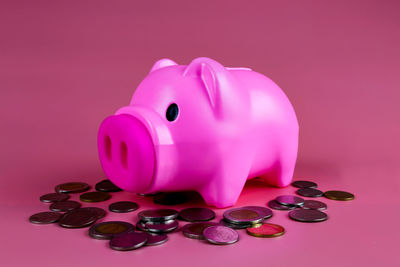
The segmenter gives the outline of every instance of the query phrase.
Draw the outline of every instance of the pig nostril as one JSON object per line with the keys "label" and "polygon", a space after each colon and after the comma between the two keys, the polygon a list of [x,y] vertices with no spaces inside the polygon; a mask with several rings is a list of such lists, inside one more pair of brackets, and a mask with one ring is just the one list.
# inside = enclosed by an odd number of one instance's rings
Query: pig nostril
{"label": "pig nostril", "polygon": [[105,139],[105,151],[107,159],[111,161],[112,157],[111,148],[111,140],[109,136],[106,136]]}
{"label": "pig nostril", "polygon": [[120,154],[121,158],[121,162],[124,169],[127,169],[127,146],[125,142],[123,142],[122,141],[120,150],[121,156]]}

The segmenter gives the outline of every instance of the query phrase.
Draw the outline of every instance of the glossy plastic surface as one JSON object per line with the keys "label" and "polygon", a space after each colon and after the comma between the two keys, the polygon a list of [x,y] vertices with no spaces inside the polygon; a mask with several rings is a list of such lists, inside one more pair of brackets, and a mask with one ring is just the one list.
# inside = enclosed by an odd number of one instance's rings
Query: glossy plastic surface
{"label": "glossy plastic surface", "polygon": [[[121,108],[113,115],[105,119],[99,128],[98,145],[100,161],[108,178],[123,189],[134,192],[147,193],[162,191],[195,190],[202,195],[207,204],[221,208],[231,206],[235,204],[247,179],[261,177],[270,185],[282,187],[291,183],[296,160],[298,144],[298,123],[293,107],[284,93],[275,83],[263,75],[247,68],[226,68],[211,58],[195,58],[188,66],[179,65],[169,59],[162,59],[156,62],[149,73],[137,88],[129,105]],[[166,113],[169,106],[174,103],[178,106],[179,112],[174,121],[167,120]]]}

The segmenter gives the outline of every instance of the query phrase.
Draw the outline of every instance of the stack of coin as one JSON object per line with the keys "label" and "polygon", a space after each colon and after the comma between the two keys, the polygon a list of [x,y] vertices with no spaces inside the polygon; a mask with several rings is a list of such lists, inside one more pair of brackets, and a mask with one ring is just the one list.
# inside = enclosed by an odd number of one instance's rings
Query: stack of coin
{"label": "stack of coin", "polygon": [[178,221],[174,219],[178,218],[178,211],[171,209],[155,209],[151,210],[145,210],[138,213],[138,217],[139,219],[136,225],[137,230],[151,233],[160,234],[168,233],[173,231],[177,229],[179,225]]}
{"label": "stack of coin", "polygon": [[223,219],[219,222],[223,225],[235,229],[244,229],[249,227],[253,227],[260,224],[265,220],[272,217],[273,212],[269,209],[264,207],[252,206],[246,206],[248,207],[235,208],[226,210],[223,215]]}
{"label": "stack of coin", "polygon": [[278,210],[290,210],[295,209],[304,205],[304,199],[301,198],[296,196],[288,195],[277,196],[274,200],[269,201],[267,204],[270,208]]}

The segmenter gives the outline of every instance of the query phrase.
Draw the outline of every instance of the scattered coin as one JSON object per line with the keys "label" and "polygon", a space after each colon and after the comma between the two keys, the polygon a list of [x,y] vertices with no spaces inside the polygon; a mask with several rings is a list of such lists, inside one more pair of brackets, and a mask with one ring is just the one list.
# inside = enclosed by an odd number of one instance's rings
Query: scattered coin
{"label": "scattered coin", "polygon": [[266,204],[271,208],[277,210],[292,210],[298,207],[295,206],[293,205],[282,205],[275,201],[276,200],[271,200]]}
{"label": "scattered coin", "polygon": [[229,228],[236,229],[245,229],[249,227],[254,227],[259,226],[262,224],[260,223],[254,223],[256,224],[248,223],[243,223],[239,224],[231,223],[225,220],[226,219],[221,219],[219,223],[220,224],[224,226],[231,227]]}
{"label": "scattered coin", "polygon": [[109,193],[105,192],[99,192],[95,191],[93,192],[88,192],[81,195],[80,196],[80,200],[84,202],[100,202],[105,201],[111,198],[111,196]]}
{"label": "scattered coin", "polygon": [[215,218],[215,213],[213,210],[206,208],[188,208],[181,210],[179,213],[179,217],[184,220],[187,221],[193,222],[200,221],[207,221],[211,220]]}
{"label": "scattered coin", "polygon": [[282,226],[275,224],[266,223],[259,226],[248,228],[246,230],[248,234],[257,237],[277,237],[282,235],[285,233],[285,229]]}
{"label": "scattered coin", "polygon": [[157,233],[166,233],[171,232],[178,228],[179,224],[176,220],[168,220],[170,221],[160,222],[143,222],[144,224],[144,228],[147,229],[148,232]]}
{"label": "scattered coin", "polygon": [[109,205],[109,210],[113,212],[120,213],[125,213],[137,210],[139,206],[138,205],[137,203],[129,201],[118,201],[120,202],[115,202]]}
{"label": "scattered coin", "polygon": [[154,196],[153,201],[155,204],[166,205],[168,206],[173,205],[178,205],[187,202],[187,196],[182,192],[172,192],[170,193],[164,193],[158,194]]}
{"label": "scattered coin", "polygon": [[145,246],[150,246],[159,245],[164,243],[168,240],[168,236],[165,234],[156,234],[146,233],[147,235],[147,243],[146,241]]}
{"label": "scattered coin", "polygon": [[67,194],[61,193],[51,193],[43,195],[40,197],[40,201],[47,203],[62,201],[68,200],[71,197]]}
{"label": "scattered coin", "polygon": [[328,217],[327,214],[321,211],[317,210],[298,209],[289,212],[289,217],[294,220],[302,222],[321,222],[327,220]]}
{"label": "scattered coin", "polygon": [[89,226],[95,222],[97,220],[98,216],[97,212],[95,210],[91,210],[83,208],[81,209],[76,209],[66,213],[64,215],[59,221],[59,225],[65,228],[81,228]]}
{"label": "scattered coin", "polygon": [[325,194],[322,191],[314,188],[301,188],[296,191],[297,195],[298,194],[305,197],[321,197]]}
{"label": "scattered coin", "polygon": [[300,181],[296,181],[292,182],[292,186],[299,188],[316,188],[317,186],[317,184],[313,182],[309,181],[305,181],[299,180]]}
{"label": "scattered coin", "polygon": [[273,215],[273,213],[271,209],[265,207],[259,206],[246,206],[241,208],[249,209],[253,209],[257,211],[263,215],[264,216],[264,220],[265,220],[272,217]]}
{"label": "scattered coin", "polygon": [[239,237],[239,236],[238,232],[231,228],[224,226],[221,225],[217,226],[211,226],[204,229],[203,234],[205,239],[209,242],[213,244],[221,245],[225,245],[232,244],[238,241]]}
{"label": "scattered coin", "polygon": [[354,195],[351,193],[343,191],[332,190],[330,191],[326,191],[324,194],[325,197],[334,200],[339,200],[343,201],[352,200],[354,199]]}
{"label": "scattered coin", "polygon": [[304,203],[305,204],[301,207],[304,209],[320,210],[324,210],[327,209],[327,205],[324,203],[320,201],[314,200],[305,200]]}
{"label": "scattered coin", "polygon": [[87,210],[92,212],[92,211],[96,213],[97,215],[97,219],[100,219],[105,217],[106,215],[106,211],[104,209],[96,207],[84,207],[79,209],[83,210]]}
{"label": "scattered coin", "polygon": [[241,208],[235,208],[227,210],[222,214],[224,218],[227,222],[231,223],[236,224],[247,224],[249,223],[254,224],[260,222],[264,219],[264,214],[257,211],[253,209]]}
{"label": "scattered coin", "polygon": [[58,193],[79,193],[87,191],[91,188],[90,187],[88,184],[81,182],[71,182],[67,183],[61,184],[55,187],[55,191]]}
{"label": "scattered coin", "polygon": [[107,221],[109,222],[104,222],[96,224],[90,227],[89,231],[89,235],[94,238],[97,239],[111,239],[113,236],[124,233],[134,231],[134,226],[131,224],[126,222],[120,221]]}
{"label": "scattered coin", "polygon": [[95,189],[98,191],[107,192],[118,192],[123,190],[121,189],[111,182],[110,180],[106,179],[99,182],[95,185]]}
{"label": "scattered coin", "polygon": [[41,213],[37,213],[31,216],[30,216],[29,220],[31,223],[38,224],[48,224],[57,222],[62,216],[62,214],[55,212],[39,212]]}
{"label": "scattered coin", "polygon": [[136,232],[128,232],[130,233],[126,233],[115,236],[111,239],[109,244],[111,249],[122,251],[126,251],[136,249],[142,246],[146,243],[147,239],[148,238],[146,233]]}
{"label": "scattered coin", "polygon": [[81,206],[80,202],[69,200],[66,201],[61,201],[52,203],[49,208],[51,209],[49,210],[60,212],[65,212],[80,208]]}
{"label": "scattered coin", "polygon": [[197,222],[193,223],[189,223],[185,225],[181,228],[182,230],[183,235],[186,237],[194,239],[204,239],[203,232],[207,227],[213,226],[217,226],[218,224],[219,223],[211,222]]}
{"label": "scattered coin", "polygon": [[173,209],[154,209],[152,210],[145,210],[138,213],[138,218],[141,219],[139,220],[156,222],[165,221],[176,219],[178,215],[177,211]]}
{"label": "scattered coin", "polygon": [[284,195],[276,197],[275,201],[282,205],[298,206],[302,206],[304,203],[304,199],[301,198],[296,196],[288,195]]}

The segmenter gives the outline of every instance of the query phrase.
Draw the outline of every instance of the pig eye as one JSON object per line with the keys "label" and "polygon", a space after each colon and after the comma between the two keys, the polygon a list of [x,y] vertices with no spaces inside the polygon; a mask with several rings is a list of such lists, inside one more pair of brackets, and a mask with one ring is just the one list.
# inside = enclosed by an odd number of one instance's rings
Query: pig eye
{"label": "pig eye", "polygon": [[169,106],[166,112],[166,117],[168,121],[173,121],[177,118],[179,110],[177,104],[174,103],[170,105]]}

